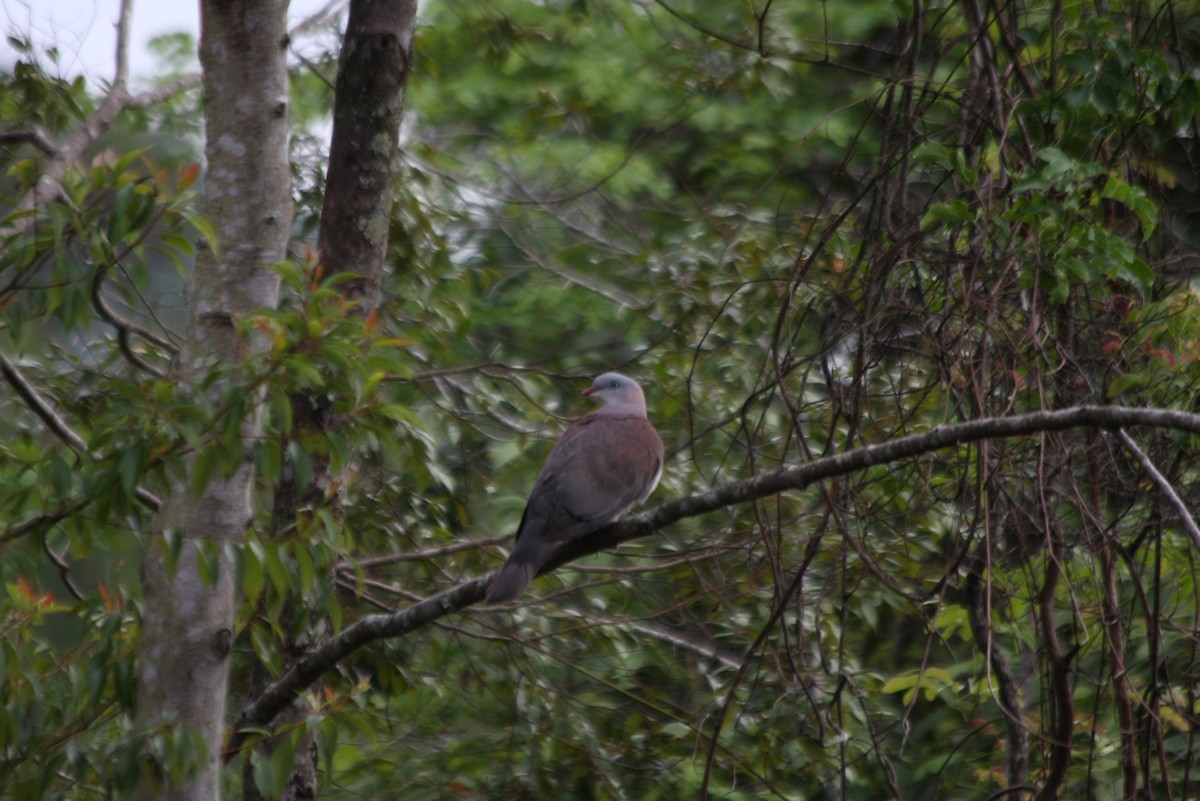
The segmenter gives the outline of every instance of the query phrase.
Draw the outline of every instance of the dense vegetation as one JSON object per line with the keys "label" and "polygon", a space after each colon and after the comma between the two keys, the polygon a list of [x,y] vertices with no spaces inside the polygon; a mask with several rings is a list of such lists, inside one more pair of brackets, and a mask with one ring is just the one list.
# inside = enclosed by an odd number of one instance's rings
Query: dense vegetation
{"label": "dense vegetation", "polygon": [[[257,514],[244,541],[212,546],[201,571],[232,559],[239,591],[229,722],[306,647],[373,611],[399,609],[497,568],[532,481],[558,431],[588,407],[577,395],[592,374],[612,367],[640,377],[669,455],[662,483],[648,505],[949,424],[1091,405],[1193,411],[1200,393],[1200,310],[1192,285],[1200,265],[1200,10],[1188,3],[814,2],[432,0],[421,8],[386,269],[376,310],[361,316],[314,254],[338,38],[329,30],[293,43],[293,260],[280,265],[285,299],[235,322],[268,343],[265,352],[188,379],[230,385],[221,404],[201,405],[167,372],[183,327],[182,279],[211,229],[195,209],[202,111],[195,87],[126,111],[63,177],[63,198],[21,206],[62,143],[96,112],[103,88],[60,76],[50,54],[16,38],[20,58],[0,76],[4,218],[0,223],[0,345],[7,391],[0,394],[0,626],[0,798],[125,797],[145,774],[181,781],[206,747],[184,728],[133,726],[143,602],[138,569],[148,548],[177,558],[179,540],[153,531],[154,499],[174,476],[197,490],[253,458]],[[507,611],[470,607],[357,650],[305,690],[311,715],[255,730],[227,771],[227,795],[283,794],[303,733],[315,733],[322,798],[963,798],[1191,798],[1199,794],[1200,544],[1196,431],[1084,427],[959,443],[696,516],[538,579],[525,603]],[[316,433],[292,425],[297,392],[332,398],[339,425]],[[338,478],[279,521],[278,484],[306,487],[326,463]],[[161,85],[177,80],[189,43],[167,40]],[[264,436],[247,441],[242,425],[257,392],[265,398]]]}

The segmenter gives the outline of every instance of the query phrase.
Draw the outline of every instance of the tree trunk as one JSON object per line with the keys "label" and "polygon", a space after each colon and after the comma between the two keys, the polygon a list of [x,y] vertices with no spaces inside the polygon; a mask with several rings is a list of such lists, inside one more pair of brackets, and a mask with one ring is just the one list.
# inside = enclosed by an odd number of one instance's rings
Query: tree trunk
{"label": "tree trunk", "polygon": [[405,91],[410,66],[417,0],[352,0],[348,25],[339,61],[329,168],[319,232],[319,248],[322,261],[330,273],[353,272],[361,278],[342,284],[342,292],[362,307],[373,308],[377,302],[393,201],[399,128],[404,107]]}
{"label": "tree trunk", "polygon": [[[279,279],[267,266],[284,260],[292,217],[288,151],[287,0],[202,0],[200,56],[204,75],[207,169],[200,208],[214,230],[219,249],[216,254],[201,246],[189,285],[187,334],[173,371],[183,391],[204,407],[215,409],[226,382],[202,389],[191,379],[243,361],[262,345],[238,333],[235,320],[252,309],[278,303]],[[140,797],[211,801],[220,798],[222,733],[226,722],[226,700],[235,593],[233,570],[223,545],[242,540],[251,517],[252,462],[249,453],[230,475],[218,473],[198,496],[190,491],[186,480],[174,480],[158,521],[158,531],[181,542],[177,564],[168,565],[162,535],[150,547],[143,567],[144,605],[136,719],[138,728],[184,727],[205,744],[204,758],[181,787],[168,787],[161,781],[144,781]],[[260,420],[253,409],[242,422],[242,437],[255,437]],[[220,574],[206,583],[199,569],[202,556],[215,561]]]}
{"label": "tree trunk", "polygon": [[[366,315],[377,306],[390,225],[396,176],[399,132],[410,66],[417,0],[352,0],[338,67],[330,154],[318,241],[321,263],[327,274],[353,272],[356,277],[338,286],[346,299],[356,302],[355,313]],[[274,532],[290,531],[297,515],[328,501],[327,490],[339,480],[329,474],[329,454],[316,453],[312,455],[312,479],[307,487],[297,486],[287,468],[275,491],[273,518]],[[334,400],[327,392],[295,394],[292,399],[294,436],[324,435],[342,424],[333,412]],[[311,732],[306,732],[296,748],[294,764],[281,801],[309,801],[318,797],[317,751]],[[283,652],[296,661],[321,642],[319,634],[311,631],[308,636],[284,643]],[[308,704],[298,695],[272,725],[295,724],[309,715]],[[243,766],[244,780],[243,801],[259,801],[261,796],[252,779],[252,765],[248,756]],[[256,691],[266,688],[272,678],[260,664],[251,680]]]}

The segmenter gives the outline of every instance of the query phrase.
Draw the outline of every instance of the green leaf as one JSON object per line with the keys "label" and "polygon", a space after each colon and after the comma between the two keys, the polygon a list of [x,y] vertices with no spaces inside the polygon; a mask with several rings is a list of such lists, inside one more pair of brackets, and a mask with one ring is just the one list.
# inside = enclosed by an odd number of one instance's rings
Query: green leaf
{"label": "green leaf", "polygon": [[301,592],[309,592],[313,586],[316,576],[315,568],[312,557],[307,548],[301,542],[294,550],[294,555],[298,570],[299,578],[299,588]]}
{"label": "green leaf", "polygon": [[187,209],[181,209],[180,213],[201,236],[204,240],[210,251],[215,257],[220,258],[220,250],[217,235],[210,222],[200,214]]}
{"label": "green leaf", "polygon": [[198,451],[190,466],[189,484],[192,494],[197,497],[202,496],[211,482],[219,460],[220,452],[217,446],[209,444]]}
{"label": "green leaf", "polygon": [[1108,180],[1100,193],[1101,197],[1111,199],[1124,205],[1134,212],[1139,221],[1143,239],[1149,239],[1157,227],[1158,211],[1156,204],[1147,196],[1144,189],[1132,186],[1112,175]]}
{"label": "green leaf", "polygon": [[276,771],[276,766],[268,756],[256,750],[251,753],[253,779],[257,788],[265,799],[277,799],[282,795],[283,787],[283,780]]}
{"label": "green leaf", "polygon": [[280,478],[282,471],[282,451],[279,441],[272,437],[259,442],[255,452],[256,460],[256,467],[263,481],[271,483],[275,482]]}
{"label": "green leaf", "polygon": [[331,468],[335,471],[340,471],[349,465],[351,459],[350,448],[347,439],[335,431],[330,431],[326,433],[326,439],[329,446],[332,459]]}
{"label": "green leaf", "polygon": [[291,433],[293,425],[292,415],[293,411],[291,397],[285,386],[278,384],[272,384],[268,386],[267,407],[268,416],[267,423],[272,431],[286,435]]}
{"label": "green leaf", "polygon": [[209,587],[214,586],[219,579],[222,568],[221,553],[211,540],[198,540],[196,544],[198,573],[203,583]]}
{"label": "green leaf", "polygon": [[246,600],[253,603],[257,600],[262,591],[265,577],[261,548],[256,542],[248,542],[239,551],[241,574],[241,587]]}
{"label": "green leaf", "polygon": [[294,763],[294,748],[296,735],[280,737],[274,740],[275,749],[270,758],[273,774],[278,777],[287,777],[291,775]]}
{"label": "green leaf", "polygon": [[1108,399],[1115,398],[1126,392],[1133,390],[1143,390],[1148,384],[1148,378],[1144,373],[1136,372],[1119,375],[1109,383],[1105,394]]}
{"label": "green leaf", "polygon": [[690,737],[694,735],[693,729],[685,724],[678,721],[671,721],[660,728],[660,733],[668,737],[678,739]]}
{"label": "green leaf", "polygon": [[973,221],[976,216],[964,199],[955,199],[944,203],[938,203],[931,206],[921,220],[920,227],[923,232],[940,225],[968,223]]}
{"label": "green leaf", "polygon": [[281,667],[280,655],[276,640],[269,628],[256,622],[250,628],[250,637],[251,645],[257,657],[272,673],[277,675],[280,671]]}
{"label": "green leaf", "polygon": [[913,671],[898,675],[887,681],[883,685],[880,689],[880,692],[886,694],[892,694],[909,690],[917,686],[920,679],[919,674]]}
{"label": "green leaf", "polygon": [[119,458],[117,467],[122,488],[126,494],[132,496],[141,480],[142,473],[145,460],[145,446],[142,441],[138,440],[129,443]]}
{"label": "green leaf", "polygon": [[263,543],[263,550],[264,562],[267,574],[271,580],[273,588],[278,595],[285,597],[289,596],[290,582],[290,572],[284,561],[279,544],[273,543]]}
{"label": "green leaf", "polygon": [[312,481],[313,472],[312,459],[303,446],[298,442],[293,440],[288,443],[287,454],[292,467],[295,484],[298,488],[306,488]]}

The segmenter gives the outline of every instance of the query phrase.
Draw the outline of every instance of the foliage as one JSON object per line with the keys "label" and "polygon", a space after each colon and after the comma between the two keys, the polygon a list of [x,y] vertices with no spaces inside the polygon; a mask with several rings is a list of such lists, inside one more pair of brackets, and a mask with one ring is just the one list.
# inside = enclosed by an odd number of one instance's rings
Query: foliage
{"label": "foliage", "polygon": [[[266,355],[187,380],[237,379],[216,410],[197,407],[164,374],[179,326],[178,282],[207,226],[191,209],[198,174],[179,139],[199,129],[195,95],[132,114],[64,183],[68,200],[37,209],[33,232],[7,234],[0,260],[1,347],[84,443],[64,444],[18,395],[0,396],[0,576],[4,577],[0,797],[122,796],[153,763],[169,782],[187,774],[203,751],[186,732],[130,730],[141,599],[136,566],[153,541],[148,502],[194,453],[193,490],[254,454],[260,510],[244,543],[230,546],[240,588],[231,719],[254,698],[253,665],[281,676],[298,638],[327,636],[374,608],[395,608],[493,568],[551,439],[582,408],[575,379],[614,366],[642,376],[670,458],[657,500],[949,422],[1089,403],[1195,408],[1200,313],[1194,293],[1199,17],[1186,6],[950,3],[647,3],[442,0],[423,9],[389,270],[378,312],[359,316],[302,246],[282,265],[286,302],[238,322],[271,345]],[[1115,432],[1083,432],[965,446],[688,521],[639,546],[566,567],[534,584],[535,601],[509,612],[476,610],[358,652],[305,693],[314,714],[292,728],[257,734],[279,747],[252,755],[249,776],[266,798],[282,793],[302,728],[317,733],[324,797],[641,798],[988,798],[1021,784],[1082,798],[1196,795],[1196,544]],[[0,87],[4,128],[27,120],[62,138],[95,107],[85,85],[47,76],[29,47]],[[1194,436],[1129,432],[1194,511],[1198,495]],[[295,149],[299,242],[311,237],[320,208],[321,157],[304,133]],[[271,519],[278,484],[305,485],[322,458],[341,476],[281,521]],[[46,160],[26,145],[4,150],[6,208],[32,186]],[[332,399],[340,425],[319,434],[295,426],[291,401],[299,392]],[[313,125],[330,101],[328,84],[302,65],[293,84],[302,124]],[[237,432],[256,392],[266,398],[264,439],[246,443]],[[164,72],[182,68],[186,41],[168,40]]]}

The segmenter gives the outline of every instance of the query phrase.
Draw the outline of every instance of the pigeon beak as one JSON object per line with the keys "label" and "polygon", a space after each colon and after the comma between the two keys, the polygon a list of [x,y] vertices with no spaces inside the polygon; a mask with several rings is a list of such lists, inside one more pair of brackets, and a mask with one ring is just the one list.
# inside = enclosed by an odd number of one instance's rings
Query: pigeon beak
{"label": "pigeon beak", "polygon": [[595,393],[597,390],[595,386],[591,386],[583,391],[582,394],[584,396],[589,396]]}

